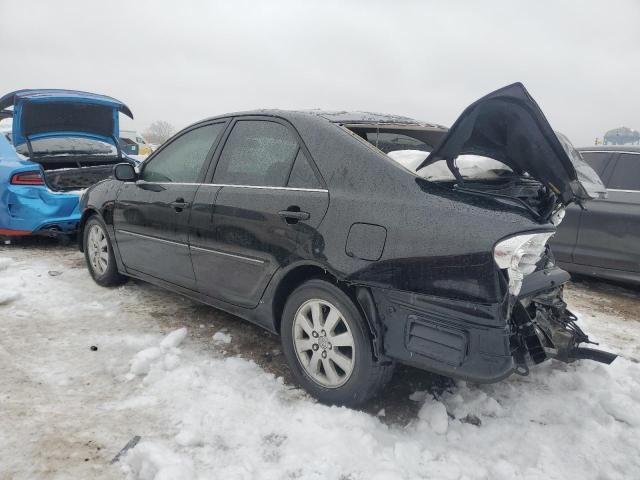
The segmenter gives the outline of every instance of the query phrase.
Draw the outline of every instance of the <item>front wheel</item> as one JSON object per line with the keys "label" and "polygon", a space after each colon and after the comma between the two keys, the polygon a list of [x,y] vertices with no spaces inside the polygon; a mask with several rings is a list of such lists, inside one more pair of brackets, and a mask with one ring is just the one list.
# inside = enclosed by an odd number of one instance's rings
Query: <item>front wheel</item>
{"label": "front wheel", "polygon": [[352,406],[358,405],[373,397],[391,377],[394,365],[380,363],[374,359],[372,345],[366,321],[353,301],[341,290],[332,284],[322,280],[310,280],[299,287],[291,294],[284,308],[281,327],[283,351],[297,381],[310,393],[324,403]]}
{"label": "front wheel", "polygon": [[118,272],[115,258],[111,244],[106,230],[106,226],[102,220],[97,216],[92,216],[86,223],[83,232],[83,243],[86,262],[90,273],[93,278],[99,285],[108,287],[120,285],[126,282],[127,278]]}

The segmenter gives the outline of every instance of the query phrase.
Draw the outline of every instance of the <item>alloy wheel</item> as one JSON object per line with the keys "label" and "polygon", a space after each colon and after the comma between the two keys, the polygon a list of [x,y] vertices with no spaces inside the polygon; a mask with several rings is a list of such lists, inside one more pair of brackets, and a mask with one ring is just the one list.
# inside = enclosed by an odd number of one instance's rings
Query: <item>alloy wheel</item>
{"label": "alloy wheel", "polygon": [[355,361],[355,343],[351,330],[342,313],[332,304],[322,299],[311,299],[302,304],[296,312],[293,324],[293,338],[295,350],[298,359],[307,374],[313,381],[326,388],[337,388],[345,384],[353,373]]}
{"label": "alloy wheel", "polygon": [[109,265],[109,247],[105,232],[100,225],[92,225],[89,231],[87,239],[87,247],[89,261],[94,272],[99,275],[103,275],[106,271]]}

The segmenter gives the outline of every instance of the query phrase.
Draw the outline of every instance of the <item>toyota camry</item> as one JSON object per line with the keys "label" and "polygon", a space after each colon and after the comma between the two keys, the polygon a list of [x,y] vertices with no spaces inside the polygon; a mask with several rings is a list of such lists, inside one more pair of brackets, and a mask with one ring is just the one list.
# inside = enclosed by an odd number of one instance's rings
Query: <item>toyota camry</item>
{"label": "toyota camry", "polygon": [[513,374],[528,375],[533,366],[550,359],[568,362],[583,358],[610,363],[616,355],[583,346],[591,342],[563,301],[562,291],[570,276],[556,265],[548,243],[568,205],[607,195],[601,180],[564,136],[555,132],[525,88],[518,82],[491,93],[469,106],[450,129],[404,117],[360,112],[261,110],[217,116],[186,127],[136,168],[126,162],[114,167],[114,177],[91,186],[81,198],[81,243],[91,275],[100,286],[121,285],[129,276],[141,279],[234,314],[280,335],[284,353],[296,380],[315,397],[329,404],[358,405],[375,395],[390,377],[397,362],[472,382],[496,382]]}

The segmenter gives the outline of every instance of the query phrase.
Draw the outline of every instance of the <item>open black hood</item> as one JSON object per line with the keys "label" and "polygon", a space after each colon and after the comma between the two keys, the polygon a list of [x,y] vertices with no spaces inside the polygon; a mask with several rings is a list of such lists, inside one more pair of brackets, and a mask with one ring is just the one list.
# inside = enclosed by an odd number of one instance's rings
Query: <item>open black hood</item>
{"label": "open black hood", "polygon": [[585,162],[566,137],[555,133],[539,107],[521,83],[515,83],[488,94],[467,107],[453,125],[446,136],[418,168],[422,168],[439,160],[453,160],[464,153],[492,158],[506,164],[517,174],[526,173],[543,183],[555,193],[563,204],[605,196],[606,189],[593,169]]}

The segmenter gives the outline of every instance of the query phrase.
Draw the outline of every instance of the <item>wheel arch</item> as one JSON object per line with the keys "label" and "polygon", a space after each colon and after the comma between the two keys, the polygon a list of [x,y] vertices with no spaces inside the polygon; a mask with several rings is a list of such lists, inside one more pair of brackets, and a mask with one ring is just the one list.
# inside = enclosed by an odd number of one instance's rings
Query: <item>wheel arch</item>
{"label": "wheel arch", "polygon": [[100,215],[97,209],[91,207],[87,207],[83,212],[80,221],[78,225],[78,237],[77,235],[78,243],[78,247],[81,252],[84,252],[84,228],[89,218],[94,215]]}
{"label": "wheel arch", "polygon": [[343,281],[323,266],[316,264],[302,264],[294,267],[287,271],[278,282],[272,297],[272,312],[275,331],[280,335],[281,320],[285,305],[288,298],[295,289],[307,281],[314,279],[320,279],[332,284],[341,290],[350,298],[365,320],[376,360],[381,360],[383,356],[382,334],[376,306],[369,287],[357,285]]}

